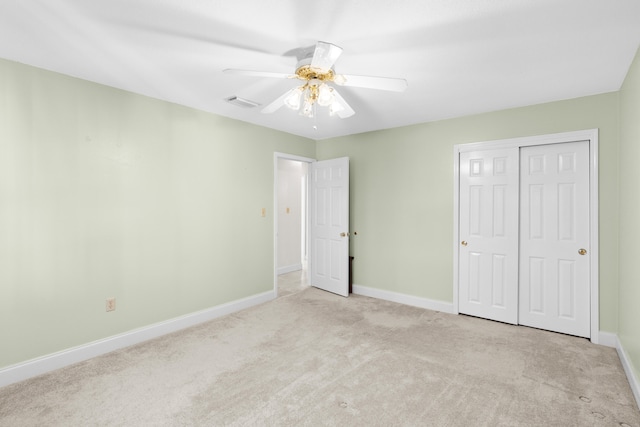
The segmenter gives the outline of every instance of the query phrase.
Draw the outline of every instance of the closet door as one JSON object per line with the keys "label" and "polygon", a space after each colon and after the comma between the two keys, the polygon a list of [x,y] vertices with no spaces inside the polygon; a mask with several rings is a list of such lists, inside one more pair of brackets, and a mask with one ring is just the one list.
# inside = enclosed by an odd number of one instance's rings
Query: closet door
{"label": "closet door", "polygon": [[521,148],[520,215],[520,273],[519,324],[585,337],[590,337],[590,281],[589,228],[589,141],[526,147]]}
{"label": "closet door", "polygon": [[459,312],[509,323],[517,324],[518,292],[518,178],[519,173],[518,148],[460,152],[459,209],[459,300]]}

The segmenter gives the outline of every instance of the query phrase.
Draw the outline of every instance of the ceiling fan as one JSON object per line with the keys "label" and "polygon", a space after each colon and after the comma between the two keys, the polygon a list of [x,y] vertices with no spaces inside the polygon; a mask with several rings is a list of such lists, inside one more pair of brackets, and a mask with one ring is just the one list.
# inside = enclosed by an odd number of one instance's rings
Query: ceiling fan
{"label": "ceiling fan", "polygon": [[330,83],[342,86],[369,88],[389,91],[402,92],[407,88],[407,80],[400,78],[395,78],[336,74],[334,70],[334,64],[341,54],[343,49],[333,44],[319,41],[314,47],[296,50],[298,54],[298,63],[294,74],[233,69],[224,69],[225,73],[248,76],[296,79],[300,80],[304,83],[288,91],[262,109],[262,113],[272,113],[285,105],[294,110],[299,110],[301,115],[311,118],[315,116],[316,105],[328,107],[330,116],[336,115],[341,118],[351,117],[355,112],[338,92]]}

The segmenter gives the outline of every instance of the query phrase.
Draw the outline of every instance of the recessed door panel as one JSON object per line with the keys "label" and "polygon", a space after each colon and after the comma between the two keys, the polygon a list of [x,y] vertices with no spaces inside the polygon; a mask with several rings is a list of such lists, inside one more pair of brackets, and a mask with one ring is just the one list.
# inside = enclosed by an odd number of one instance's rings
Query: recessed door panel
{"label": "recessed door panel", "polygon": [[315,267],[315,274],[319,277],[323,277],[323,278],[327,276],[327,267],[326,256],[328,252],[327,249],[327,243],[326,239],[321,239],[319,238],[314,240],[314,257],[313,259]]}
{"label": "recessed door panel", "polygon": [[528,207],[529,219],[529,239],[543,239],[544,235],[544,223],[545,219],[544,206],[544,187],[540,185],[531,185],[529,188],[529,203]]}
{"label": "recessed door panel", "polygon": [[544,280],[545,272],[545,263],[543,258],[531,257],[529,260],[529,297],[528,312],[532,314],[539,314],[544,313],[545,309],[545,278]]}
{"label": "recessed door panel", "polygon": [[327,223],[327,188],[319,188],[316,190],[314,199],[316,208],[314,219],[315,226],[325,226]]}
{"label": "recessed door panel", "polygon": [[558,240],[570,241],[570,242],[575,240],[575,226],[576,214],[574,211],[576,203],[575,198],[575,183],[558,183]]}
{"label": "recessed door panel", "polygon": [[493,188],[493,203],[494,205],[492,210],[493,218],[493,225],[492,230],[494,238],[506,237],[507,233],[505,227],[507,223],[506,221],[507,199],[507,187],[504,185],[495,185]]}
{"label": "recessed door panel", "polygon": [[480,292],[481,280],[481,266],[482,254],[474,252],[469,252],[469,269],[468,292],[468,300],[469,302],[478,304],[481,303],[480,297],[481,291]]}
{"label": "recessed door panel", "polygon": [[468,216],[469,226],[469,235],[479,236],[481,235],[482,211],[483,186],[474,185],[469,187],[469,212]]}
{"label": "recessed door panel", "polygon": [[505,265],[506,256],[502,254],[493,254],[492,261],[492,305],[495,307],[504,308],[506,307],[505,303],[506,303],[505,297],[507,293],[506,274],[506,263]]}
{"label": "recessed door panel", "polygon": [[575,262],[571,260],[558,260],[558,316],[567,319],[574,320],[576,315],[575,306],[576,299],[575,296],[576,287],[575,278]]}
{"label": "recessed door panel", "polygon": [[508,167],[507,166],[509,161],[508,157],[495,157],[493,160],[493,175],[495,176],[506,175],[508,171]]}
{"label": "recessed door panel", "polygon": [[331,226],[336,227],[342,227],[344,218],[340,214],[343,209],[342,202],[344,198],[342,192],[343,194],[344,189],[337,187],[333,187],[329,190],[331,194],[331,202],[330,206],[331,212],[330,216],[331,220]]}

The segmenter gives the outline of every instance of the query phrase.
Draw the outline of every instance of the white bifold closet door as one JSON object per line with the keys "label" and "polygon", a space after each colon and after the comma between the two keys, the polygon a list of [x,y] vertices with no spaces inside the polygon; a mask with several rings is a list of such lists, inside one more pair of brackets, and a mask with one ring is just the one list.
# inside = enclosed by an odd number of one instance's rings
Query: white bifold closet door
{"label": "white bifold closet door", "polygon": [[485,150],[460,153],[459,232],[459,311],[465,314],[585,337],[590,336],[589,184],[589,141],[503,149]]}

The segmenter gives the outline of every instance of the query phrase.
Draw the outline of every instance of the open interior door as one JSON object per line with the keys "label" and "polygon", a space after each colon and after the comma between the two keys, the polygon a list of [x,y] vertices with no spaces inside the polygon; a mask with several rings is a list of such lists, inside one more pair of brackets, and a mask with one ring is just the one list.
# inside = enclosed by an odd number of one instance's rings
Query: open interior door
{"label": "open interior door", "polygon": [[348,273],[349,241],[349,157],[320,161],[311,164],[310,201],[311,224],[310,235],[311,239],[310,252],[310,282],[312,286],[347,297],[349,293]]}

